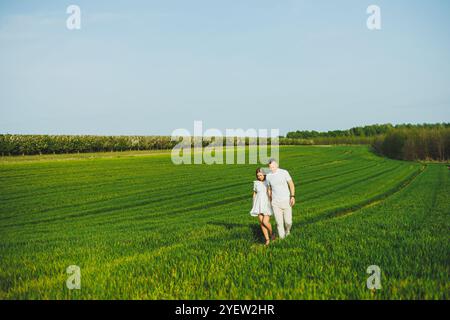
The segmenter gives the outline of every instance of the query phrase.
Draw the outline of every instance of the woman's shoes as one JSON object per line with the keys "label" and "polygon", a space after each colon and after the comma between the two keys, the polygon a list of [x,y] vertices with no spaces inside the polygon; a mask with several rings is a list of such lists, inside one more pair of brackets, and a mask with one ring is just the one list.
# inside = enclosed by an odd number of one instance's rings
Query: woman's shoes
{"label": "woman's shoes", "polygon": [[266,239],[265,244],[265,246],[268,246],[270,243],[270,239]]}

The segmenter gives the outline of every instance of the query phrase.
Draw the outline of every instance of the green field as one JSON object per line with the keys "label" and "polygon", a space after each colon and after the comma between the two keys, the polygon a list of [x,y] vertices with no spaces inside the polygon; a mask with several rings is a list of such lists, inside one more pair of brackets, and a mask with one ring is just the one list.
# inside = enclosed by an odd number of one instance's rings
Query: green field
{"label": "green field", "polygon": [[[308,147],[281,147],[279,164],[291,173],[296,185],[298,203],[294,208],[294,222],[291,237],[264,247],[256,220],[249,215],[255,165],[173,165],[167,152],[87,155],[0,158],[0,299],[222,299],[446,299],[450,298],[450,248],[449,244],[450,210],[450,183],[448,167],[438,164],[423,164],[385,159],[372,154],[364,146]],[[77,264],[81,269],[81,290],[66,289],[66,267]],[[381,290],[373,291],[366,288],[367,268],[370,264],[381,267]]]}

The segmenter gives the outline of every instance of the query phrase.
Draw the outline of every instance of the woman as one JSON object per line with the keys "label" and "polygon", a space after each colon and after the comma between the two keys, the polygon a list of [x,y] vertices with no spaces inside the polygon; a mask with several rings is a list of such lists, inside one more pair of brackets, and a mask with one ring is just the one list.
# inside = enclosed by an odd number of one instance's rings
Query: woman
{"label": "woman", "polygon": [[260,167],[256,171],[256,175],[257,181],[254,181],[253,192],[253,206],[250,212],[252,216],[258,217],[259,221],[265,240],[265,246],[269,245],[270,239],[274,240],[273,239],[272,227],[270,223],[270,217],[272,214],[272,210],[269,199],[267,191],[267,187],[266,178],[264,173]]}

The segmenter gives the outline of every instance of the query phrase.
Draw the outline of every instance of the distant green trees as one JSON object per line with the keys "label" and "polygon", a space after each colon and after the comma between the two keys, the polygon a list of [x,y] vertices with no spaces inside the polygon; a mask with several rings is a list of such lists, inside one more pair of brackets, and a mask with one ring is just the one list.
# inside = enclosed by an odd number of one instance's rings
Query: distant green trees
{"label": "distant green trees", "polygon": [[[310,136],[310,138],[292,138],[296,133],[288,134],[286,138],[280,138],[280,145],[339,145],[362,144],[370,145],[376,153],[394,159],[405,160],[450,161],[450,124],[442,123],[444,124],[430,124],[412,125],[408,124],[395,126],[389,125],[379,125],[354,128],[347,130],[341,130],[325,132],[305,131],[297,131],[298,135],[303,137]],[[336,135],[340,132],[342,135]]]}
{"label": "distant green trees", "polygon": [[288,132],[286,136],[288,138],[306,139],[319,138],[349,137],[367,137],[379,135],[385,133],[394,127],[393,125],[389,124],[378,124],[374,125],[370,125],[362,127],[354,127],[350,129],[346,130],[335,130],[323,132],[315,131],[302,131]]}
{"label": "distant green trees", "polygon": [[[171,136],[105,136],[83,135],[22,135],[0,134],[0,155],[4,156],[9,155],[25,155],[48,154],[76,153],[143,150],[152,150],[171,149],[181,142],[181,138],[177,141],[172,141]],[[255,142],[253,139],[245,138],[228,137],[223,139],[223,145],[246,145],[258,143],[259,139]],[[207,146],[212,142],[212,138],[208,137],[203,137],[202,142],[203,147]],[[267,143],[270,144],[271,139],[267,137]],[[191,146],[193,147],[194,140],[195,139],[191,139]]]}
{"label": "distant green trees", "polygon": [[375,151],[390,158],[408,160],[427,160],[446,161],[450,160],[450,127],[446,126],[436,126],[432,127],[404,127],[391,130],[384,135],[377,137],[372,144]]}
{"label": "distant green trees", "polygon": [[381,135],[385,134],[393,129],[402,129],[421,128],[428,129],[435,128],[450,127],[450,123],[426,124],[403,124],[393,125],[389,123],[387,124],[378,124],[356,127],[351,128],[347,130],[337,130],[321,132],[317,131],[300,131],[288,132],[286,136],[288,138],[301,139],[305,139],[320,138],[324,137],[328,138],[333,137],[372,137]]}
{"label": "distant green trees", "polygon": [[177,142],[171,141],[171,137],[167,136],[104,136],[82,135],[22,135],[0,134],[0,155],[21,155],[73,153],[95,152],[114,151],[139,150],[171,149]]}
{"label": "distant green trees", "polygon": [[310,144],[370,144],[377,153],[394,159],[413,160],[425,160],[448,161],[450,158],[450,123],[444,123],[428,124],[401,124],[397,125],[387,124],[378,124],[352,128],[347,130],[337,130],[324,132],[312,131],[301,131],[289,132],[285,138],[291,142],[287,144],[302,144],[306,141]]}
{"label": "distant green trees", "polygon": [[[379,124],[353,128],[346,130],[337,130],[324,132],[312,131],[301,131],[289,132],[286,137],[279,137],[279,145],[321,145],[344,144],[370,144],[377,153],[396,159],[413,160],[427,160],[448,161],[450,157],[450,123],[439,123],[437,124],[421,124],[417,125],[407,124],[396,125],[386,124]],[[20,155],[73,153],[138,150],[172,149],[180,141],[171,141],[171,136],[105,136],[83,135],[22,135],[0,134],[0,155]],[[252,144],[256,142],[247,138],[235,138],[229,137],[223,140],[224,145],[233,141],[235,145],[239,143]],[[211,140],[203,136],[202,146],[207,146]],[[270,144],[270,138],[266,141]]]}

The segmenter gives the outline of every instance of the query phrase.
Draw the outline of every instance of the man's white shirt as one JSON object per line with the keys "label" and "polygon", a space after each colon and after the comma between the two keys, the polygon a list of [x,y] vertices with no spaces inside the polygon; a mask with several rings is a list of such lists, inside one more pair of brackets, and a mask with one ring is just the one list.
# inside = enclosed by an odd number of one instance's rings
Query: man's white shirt
{"label": "man's white shirt", "polygon": [[293,180],[288,172],[289,171],[279,168],[273,173],[268,173],[266,177],[267,183],[271,187],[272,193],[272,203],[281,203],[286,201],[289,201],[290,197],[290,192],[287,182]]}

